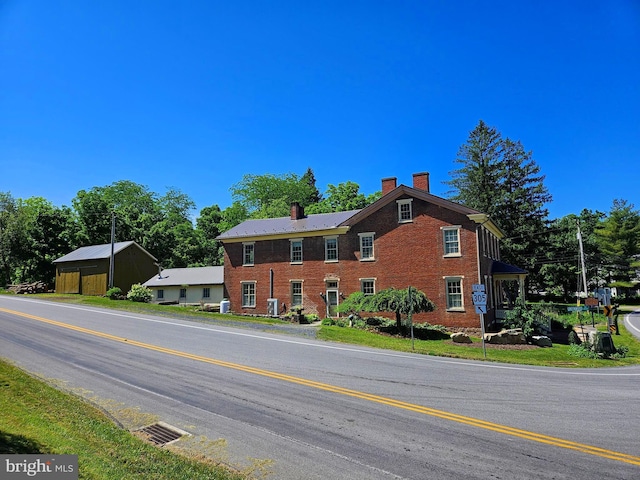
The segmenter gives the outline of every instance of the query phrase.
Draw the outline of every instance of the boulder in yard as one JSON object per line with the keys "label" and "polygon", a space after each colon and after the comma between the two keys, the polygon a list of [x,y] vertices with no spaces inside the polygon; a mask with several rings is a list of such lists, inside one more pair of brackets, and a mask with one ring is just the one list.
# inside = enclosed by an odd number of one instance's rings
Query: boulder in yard
{"label": "boulder in yard", "polygon": [[450,335],[451,339],[454,343],[472,343],[472,341],[470,337],[465,333],[461,332],[456,332],[458,333],[453,333]]}
{"label": "boulder in yard", "polygon": [[548,336],[540,335],[538,336],[533,336],[532,339],[532,344],[542,347],[552,347],[553,345],[551,340]]}

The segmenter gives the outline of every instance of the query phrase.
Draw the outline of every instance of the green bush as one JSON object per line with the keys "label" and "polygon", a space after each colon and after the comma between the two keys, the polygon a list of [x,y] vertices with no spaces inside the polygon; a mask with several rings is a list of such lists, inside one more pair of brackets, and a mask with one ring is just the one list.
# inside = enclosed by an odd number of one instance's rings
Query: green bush
{"label": "green bush", "polygon": [[513,309],[507,312],[505,326],[510,329],[521,328],[525,337],[529,338],[539,333],[546,333],[550,323],[550,317],[544,307],[540,305],[534,305],[527,307],[522,305],[518,305]]}
{"label": "green bush", "polygon": [[106,292],[105,296],[110,299],[113,300],[119,300],[123,298],[122,294],[122,290],[118,287],[113,287]]}
{"label": "green bush", "polygon": [[580,344],[570,344],[568,351],[569,355],[581,358],[585,358],[598,359],[599,355],[595,351],[591,349],[591,346],[587,343],[589,342],[585,342]]}
{"label": "green bush", "polygon": [[137,302],[149,303],[153,296],[152,291],[148,288],[140,284],[134,284],[131,288],[127,295],[127,299],[132,301]]}

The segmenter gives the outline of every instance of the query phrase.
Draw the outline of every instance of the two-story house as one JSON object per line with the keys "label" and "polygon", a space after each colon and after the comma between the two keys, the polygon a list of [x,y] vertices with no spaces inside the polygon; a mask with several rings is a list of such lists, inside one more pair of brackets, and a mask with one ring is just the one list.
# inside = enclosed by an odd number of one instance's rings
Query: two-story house
{"label": "two-story house", "polygon": [[436,311],[415,316],[415,320],[455,327],[478,327],[481,320],[472,303],[472,284],[484,283],[489,299],[484,322],[489,325],[499,318],[504,292],[501,287],[502,280],[515,280],[522,295],[525,271],[500,262],[499,240],[504,234],[488,215],[429,193],[429,173],[413,174],[413,186],[397,185],[397,178],[382,179],[382,197],[364,209],[306,216],[298,204],[292,205],[290,217],[248,220],[218,236],[224,247],[224,277],[231,311],[238,313],[267,314],[281,314],[295,307],[303,307],[305,313],[317,313],[321,318],[338,316],[336,309],[342,300],[357,290],[369,295],[388,287],[403,288],[410,286],[423,291],[436,305]]}

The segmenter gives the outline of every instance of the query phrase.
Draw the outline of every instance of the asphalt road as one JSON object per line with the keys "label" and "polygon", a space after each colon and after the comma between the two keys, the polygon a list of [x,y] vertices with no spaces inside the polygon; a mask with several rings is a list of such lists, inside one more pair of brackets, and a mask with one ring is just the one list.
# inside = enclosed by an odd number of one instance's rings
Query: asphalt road
{"label": "asphalt road", "polygon": [[138,408],[199,438],[224,439],[226,445],[215,452],[234,465],[270,464],[270,479],[584,479],[640,479],[640,367],[590,370],[521,367],[398,353],[317,341],[309,338],[179,320],[57,304],[20,297],[0,296],[0,355],[26,369],[99,401],[114,400],[114,405]]}

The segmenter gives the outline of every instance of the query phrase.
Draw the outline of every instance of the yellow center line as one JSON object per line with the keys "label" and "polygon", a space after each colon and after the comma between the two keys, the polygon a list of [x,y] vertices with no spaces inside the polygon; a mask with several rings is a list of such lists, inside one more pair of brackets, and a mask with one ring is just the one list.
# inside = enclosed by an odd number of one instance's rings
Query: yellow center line
{"label": "yellow center line", "polygon": [[16,311],[0,308],[0,311],[101,338],[142,348],[235,370],[271,378],[317,389],[361,399],[376,403],[456,422],[524,439],[580,452],[640,466],[640,457],[546,435],[494,423],[475,418],[452,413],[377,395],[297,377],[289,375],[225,361],[137,341],[53,320]]}

